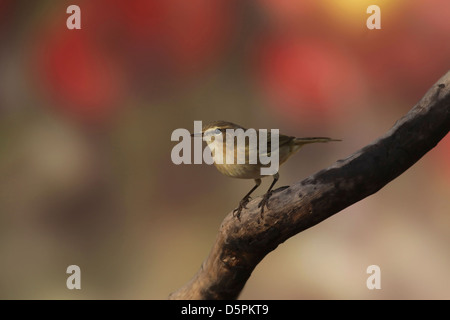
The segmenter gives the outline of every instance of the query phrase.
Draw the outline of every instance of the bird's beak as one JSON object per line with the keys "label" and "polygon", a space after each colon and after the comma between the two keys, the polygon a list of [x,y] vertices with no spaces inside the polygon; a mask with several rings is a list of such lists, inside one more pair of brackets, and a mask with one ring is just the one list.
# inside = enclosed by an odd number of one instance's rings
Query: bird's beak
{"label": "bird's beak", "polygon": [[201,132],[197,132],[199,133],[193,133],[192,132],[191,137],[202,137],[203,135],[203,133]]}

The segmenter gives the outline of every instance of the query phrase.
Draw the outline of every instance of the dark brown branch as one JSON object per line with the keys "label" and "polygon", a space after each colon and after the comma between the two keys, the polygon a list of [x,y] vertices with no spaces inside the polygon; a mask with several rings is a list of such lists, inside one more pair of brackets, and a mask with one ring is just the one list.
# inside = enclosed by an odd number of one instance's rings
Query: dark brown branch
{"label": "dark brown branch", "polygon": [[331,166],[284,190],[274,193],[269,202],[269,209],[264,212],[264,219],[260,220],[260,212],[257,206],[261,199],[256,199],[248,204],[248,210],[243,210],[240,222],[230,213],[223,221],[216,240],[207,259],[203,263],[200,269],[190,281],[181,288],[170,295],[169,299],[236,299],[257,264],[270,252],[287,239],[300,232],[313,226],[362,199],[376,192],[405,171],[436,145],[450,131],[450,72],[446,73],[406,115],[399,120],[385,135],[343,160],[339,160]]}

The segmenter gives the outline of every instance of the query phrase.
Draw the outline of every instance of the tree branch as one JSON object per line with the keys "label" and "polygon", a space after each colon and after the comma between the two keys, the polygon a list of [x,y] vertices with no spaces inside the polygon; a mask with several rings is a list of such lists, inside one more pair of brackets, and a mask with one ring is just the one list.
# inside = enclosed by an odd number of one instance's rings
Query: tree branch
{"label": "tree branch", "polygon": [[337,161],[331,166],[283,190],[273,194],[269,202],[269,208],[264,213],[264,218],[260,219],[260,211],[257,206],[261,199],[256,199],[248,204],[248,209],[242,212],[240,221],[230,213],[223,221],[211,252],[199,270],[189,282],[168,297],[171,299],[233,299],[237,298],[256,265],[270,252],[287,239],[313,226],[362,199],[376,192],[405,171],[436,145],[450,131],[450,70],[428,91],[422,99],[383,136],[345,159]]}

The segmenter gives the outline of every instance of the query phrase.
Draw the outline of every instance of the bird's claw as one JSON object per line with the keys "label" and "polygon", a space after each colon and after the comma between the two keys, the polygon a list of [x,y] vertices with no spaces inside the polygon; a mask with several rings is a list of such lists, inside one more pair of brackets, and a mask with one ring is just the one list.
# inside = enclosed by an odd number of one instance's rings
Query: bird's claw
{"label": "bird's claw", "polygon": [[240,202],[238,207],[237,208],[233,210],[233,217],[237,217],[237,218],[240,222],[240,215],[243,208],[247,209],[247,205],[251,198],[252,197],[248,197],[250,196],[243,198]]}
{"label": "bird's claw", "polygon": [[258,208],[261,208],[260,215],[261,213],[261,218],[263,218],[264,208],[265,207],[267,207],[269,209],[268,203],[270,196],[271,198],[272,192],[271,190],[270,192],[268,192],[264,195],[262,200],[261,201],[258,205]]}

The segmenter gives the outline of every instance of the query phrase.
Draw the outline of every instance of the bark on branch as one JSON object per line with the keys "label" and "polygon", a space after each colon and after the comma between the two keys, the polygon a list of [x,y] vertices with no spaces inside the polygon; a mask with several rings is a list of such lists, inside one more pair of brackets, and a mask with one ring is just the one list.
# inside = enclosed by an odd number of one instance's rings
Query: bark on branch
{"label": "bark on branch", "polygon": [[422,99],[383,136],[345,159],[337,161],[331,166],[283,190],[273,194],[269,202],[269,208],[264,213],[264,218],[260,219],[260,211],[257,206],[261,199],[255,199],[248,204],[248,209],[242,212],[240,221],[233,217],[232,213],[228,214],[222,223],[215,242],[207,258],[203,263],[200,269],[188,283],[170,295],[168,299],[233,299],[237,298],[256,265],[270,252],[287,239],[313,226],[362,199],[376,192],[405,171],[436,145],[450,131],[450,70],[428,91]]}

